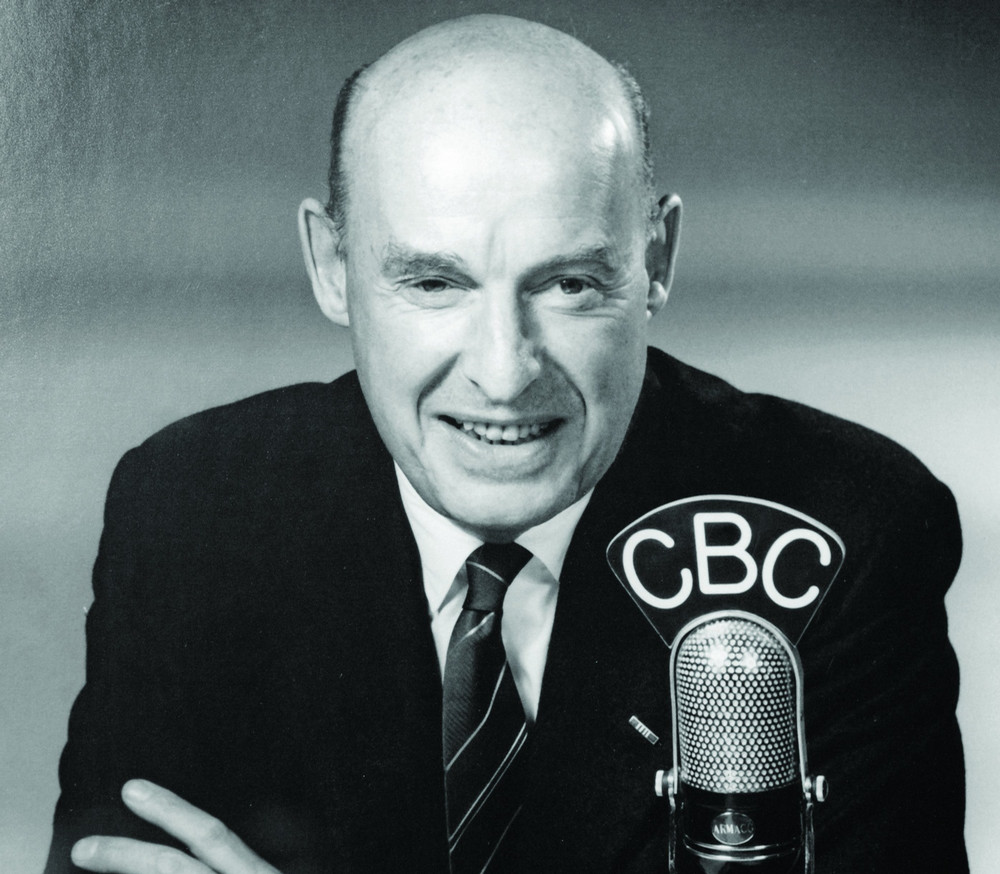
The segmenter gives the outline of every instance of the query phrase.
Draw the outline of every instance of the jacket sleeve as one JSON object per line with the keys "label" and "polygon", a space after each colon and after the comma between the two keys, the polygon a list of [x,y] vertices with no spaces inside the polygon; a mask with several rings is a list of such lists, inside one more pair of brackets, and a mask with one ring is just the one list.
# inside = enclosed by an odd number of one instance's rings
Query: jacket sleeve
{"label": "jacket sleeve", "polygon": [[958,693],[958,666],[948,639],[944,597],[957,569],[961,553],[961,536],[954,500],[946,487],[927,476],[923,487],[905,490],[906,498],[867,522],[870,540],[848,563],[801,645],[806,668],[807,732],[811,771],[824,774],[830,782],[829,800],[816,808],[818,872],[900,874],[960,874],[969,870],[963,839],[964,808],[964,768],[961,741],[955,713]]}
{"label": "jacket sleeve", "polygon": [[170,600],[168,591],[146,598],[153,583],[141,556],[151,514],[141,480],[136,476],[135,450],[120,461],[111,482],[105,509],[104,529],[93,575],[94,598],[86,619],[87,650],[86,681],[71,711],[68,736],[59,767],[61,794],[55,811],[53,837],[46,869],[47,874],[77,871],[69,856],[73,842],[89,834],[117,835],[171,844],[163,832],[134,816],[119,799],[123,782],[134,777],[155,778],[170,771],[184,755],[184,737],[170,727],[184,724],[183,700],[170,691],[179,688],[172,680],[176,667],[162,621],[164,605]]}

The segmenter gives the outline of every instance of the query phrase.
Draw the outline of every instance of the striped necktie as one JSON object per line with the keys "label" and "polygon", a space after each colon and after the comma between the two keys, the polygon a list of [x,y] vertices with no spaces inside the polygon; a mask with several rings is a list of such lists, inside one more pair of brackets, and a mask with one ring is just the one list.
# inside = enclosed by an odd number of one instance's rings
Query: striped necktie
{"label": "striped necktie", "polygon": [[443,745],[451,874],[480,874],[488,869],[520,809],[523,797],[525,756],[521,755],[528,734],[524,712],[507,661],[501,637],[502,604],[509,584],[532,556],[519,544],[485,544],[473,552],[465,563],[470,588],[452,634],[445,662],[443,686]]}

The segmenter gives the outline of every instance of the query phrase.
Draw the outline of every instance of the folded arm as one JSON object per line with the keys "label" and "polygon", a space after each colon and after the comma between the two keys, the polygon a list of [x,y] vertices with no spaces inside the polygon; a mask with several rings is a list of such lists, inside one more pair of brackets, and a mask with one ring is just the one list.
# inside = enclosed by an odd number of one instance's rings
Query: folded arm
{"label": "folded arm", "polygon": [[89,836],[77,842],[72,849],[72,860],[77,866],[91,871],[115,874],[278,874],[277,870],[254,853],[219,820],[191,805],[170,791],[143,780],[131,780],[123,787],[122,798],[131,811],[143,819],[155,825],[187,846],[191,855],[174,848],[123,837],[105,836]]}

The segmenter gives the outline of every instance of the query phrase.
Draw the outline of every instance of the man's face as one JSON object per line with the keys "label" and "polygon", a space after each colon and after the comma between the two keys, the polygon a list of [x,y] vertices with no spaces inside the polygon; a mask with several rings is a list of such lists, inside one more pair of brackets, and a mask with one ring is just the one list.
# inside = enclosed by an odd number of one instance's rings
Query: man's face
{"label": "man's face", "polygon": [[622,442],[639,394],[645,366],[649,281],[645,267],[646,230],[633,155],[624,153],[621,124],[589,117],[518,128],[497,119],[487,104],[477,117],[458,119],[425,110],[375,123],[352,181],[346,252],[346,289],[355,358],[365,396],[384,441],[409,480],[430,505],[474,533],[495,539],[509,538],[559,512],[591,489],[611,464]]}

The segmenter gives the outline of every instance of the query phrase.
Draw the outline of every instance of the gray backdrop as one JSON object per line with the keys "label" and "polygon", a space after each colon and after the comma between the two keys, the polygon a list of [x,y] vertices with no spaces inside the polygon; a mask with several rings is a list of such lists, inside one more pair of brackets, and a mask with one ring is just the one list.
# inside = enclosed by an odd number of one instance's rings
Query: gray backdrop
{"label": "gray backdrop", "polygon": [[[135,3],[0,0],[0,735],[0,871],[36,872],[44,859],[68,708],[83,679],[83,623],[106,483],[121,452],[180,415],[290,381],[331,378],[351,365],[345,336],[324,321],[311,299],[295,235],[294,209],[303,195],[323,195],[329,113],[338,84],[352,70],[424,24],[470,11],[507,11],[536,18],[575,34],[607,56],[629,62],[654,107],[653,129],[661,188],[681,192],[687,208],[676,286],[655,331],[658,344],[745,387],[793,397],[874,426],[912,448],[956,491],[968,539],[964,566],[948,603],[964,675],[960,711],[969,763],[968,839],[975,872],[999,870],[1000,855],[991,845],[1000,779],[1000,680],[991,639],[1000,627],[996,590],[1000,471],[995,433],[1000,429],[1000,157],[1000,28],[989,4],[898,0],[859,2],[696,0],[624,3],[184,2]],[[928,833],[933,834],[934,787],[928,785]]]}

